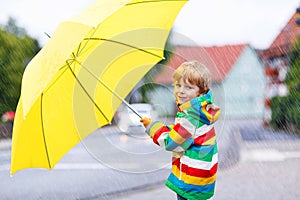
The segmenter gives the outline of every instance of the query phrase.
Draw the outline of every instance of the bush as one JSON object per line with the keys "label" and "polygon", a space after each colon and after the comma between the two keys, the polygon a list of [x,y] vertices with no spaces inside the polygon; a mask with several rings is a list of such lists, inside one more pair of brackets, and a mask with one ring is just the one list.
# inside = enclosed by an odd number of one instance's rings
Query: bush
{"label": "bush", "polygon": [[294,132],[300,133],[300,108],[299,110],[300,102],[300,95],[299,93],[295,93],[284,97],[276,97],[272,99],[271,107],[272,109],[272,115],[271,124],[276,128],[283,129],[287,129]]}
{"label": "bush", "polygon": [[295,132],[300,133],[300,40],[300,39],[296,42],[292,51],[289,55],[290,61],[290,69],[287,75],[286,79],[286,83],[289,89],[289,94],[284,97],[276,97],[272,99],[271,107],[272,111],[272,116],[271,123],[274,127],[279,128],[289,129]]}
{"label": "bush", "polygon": [[276,128],[280,128],[284,126],[285,127],[287,122],[285,112],[284,113],[286,103],[287,101],[287,97],[276,97],[272,99],[271,104],[272,113],[271,124]]}

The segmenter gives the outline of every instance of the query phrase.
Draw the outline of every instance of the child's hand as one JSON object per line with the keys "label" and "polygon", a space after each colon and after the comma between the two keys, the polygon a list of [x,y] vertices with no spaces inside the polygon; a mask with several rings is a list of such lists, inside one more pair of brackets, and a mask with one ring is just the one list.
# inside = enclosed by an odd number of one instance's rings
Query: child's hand
{"label": "child's hand", "polygon": [[147,128],[150,123],[151,125],[152,119],[147,117],[143,117],[140,121],[142,124],[143,122],[144,127]]}

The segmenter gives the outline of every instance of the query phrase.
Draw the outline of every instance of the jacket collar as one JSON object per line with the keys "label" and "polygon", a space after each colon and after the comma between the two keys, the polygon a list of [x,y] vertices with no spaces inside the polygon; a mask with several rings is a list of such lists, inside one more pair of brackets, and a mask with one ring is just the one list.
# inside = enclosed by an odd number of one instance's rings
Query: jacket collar
{"label": "jacket collar", "polygon": [[212,93],[210,90],[205,94],[192,99],[190,101],[183,103],[185,104],[178,105],[178,110],[181,111],[186,110],[191,107],[196,106],[201,106],[201,107],[214,102],[213,101]]}

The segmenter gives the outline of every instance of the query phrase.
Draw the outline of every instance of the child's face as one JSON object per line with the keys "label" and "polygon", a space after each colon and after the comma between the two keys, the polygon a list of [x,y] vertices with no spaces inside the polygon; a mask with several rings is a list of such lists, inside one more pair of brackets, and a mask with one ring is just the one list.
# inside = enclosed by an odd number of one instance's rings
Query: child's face
{"label": "child's face", "polygon": [[174,92],[175,97],[180,105],[181,104],[182,104],[189,101],[194,98],[200,95],[199,87],[188,82],[187,80],[185,81],[182,79],[178,80],[180,81],[175,81]]}

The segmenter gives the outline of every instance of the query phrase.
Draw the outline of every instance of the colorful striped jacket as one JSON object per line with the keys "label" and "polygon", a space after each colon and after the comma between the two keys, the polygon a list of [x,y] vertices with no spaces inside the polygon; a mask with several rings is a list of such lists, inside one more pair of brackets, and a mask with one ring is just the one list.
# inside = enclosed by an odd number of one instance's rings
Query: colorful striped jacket
{"label": "colorful striped jacket", "polygon": [[167,186],[178,194],[187,199],[192,200],[201,200],[211,198],[214,194],[216,174],[218,164],[216,139],[215,130],[213,124],[220,116],[220,109],[213,105],[213,99],[211,91],[193,99],[179,106],[174,125],[165,125],[158,121],[152,123],[148,126],[147,131],[155,143],[169,151],[173,151],[172,160],[172,171],[166,182]]}

